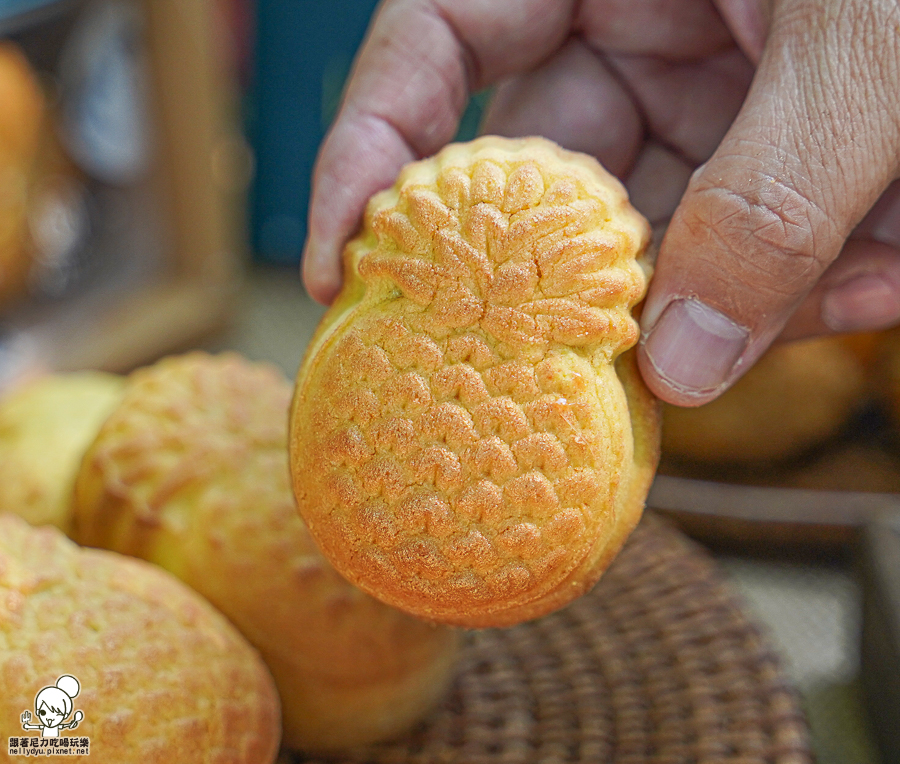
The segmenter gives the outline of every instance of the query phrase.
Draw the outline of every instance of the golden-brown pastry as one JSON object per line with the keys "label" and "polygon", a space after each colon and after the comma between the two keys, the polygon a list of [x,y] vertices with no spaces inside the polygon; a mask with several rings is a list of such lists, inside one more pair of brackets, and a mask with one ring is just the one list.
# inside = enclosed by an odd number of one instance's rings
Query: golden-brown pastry
{"label": "golden-brown pastry", "polygon": [[649,273],[640,259],[650,239],[648,224],[629,204],[623,187],[592,158],[564,150],[544,139],[483,138],[446,147],[436,157],[406,166],[394,187],[375,196],[369,203],[362,232],[346,247],[344,288],[317,330],[298,376],[291,422],[291,466],[300,510],[323,553],[352,582],[387,603],[433,620],[469,626],[502,626],[541,616],[570,602],[595,582],[639,519],[656,463],[658,430],[656,406],[625,351],[636,342],[639,330],[630,310],[644,294]]}
{"label": "golden-brown pastry", "polygon": [[867,387],[865,354],[871,354],[863,337],[827,337],[772,346],[735,385],[716,400],[697,408],[663,407],[663,455],[713,464],[726,464],[781,461],[797,455],[837,434],[850,418],[866,401]]}
{"label": "golden-brown pastry", "polygon": [[27,381],[0,397],[0,509],[16,513],[33,525],[52,524],[66,532],[70,530],[72,490],[83,454],[96,435],[102,423],[120,400],[125,380],[116,375],[93,371],[41,376]]}
{"label": "golden-brown pastry", "polygon": [[[0,514],[0,731],[2,761],[27,761],[26,757],[7,757],[10,736],[46,737],[41,715],[48,688],[62,688],[66,698],[54,689],[49,707],[66,715],[44,726],[57,729],[58,736],[88,738],[90,754],[72,759],[123,764],[160,764],[171,762],[195,762],[199,764],[271,764],[277,756],[280,732],[278,699],[274,684],[259,656],[228,621],[207,602],[169,574],[149,564],[104,551],[80,549],[53,527],[34,528],[12,514]],[[57,722],[79,722],[75,728],[57,728]]]}
{"label": "golden-brown pastry", "polygon": [[31,256],[27,217],[30,189],[38,163],[45,118],[45,100],[35,74],[20,48],[13,42],[0,40],[0,160],[0,304],[24,290],[31,264]]}
{"label": "golden-brown pastry", "polygon": [[236,355],[194,353],[167,359],[129,375],[123,401],[105,423],[84,458],[76,488],[75,537],[81,542],[140,556],[169,569],[219,607],[260,651],[274,675],[282,699],[285,743],[294,748],[329,749],[364,743],[398,734],[426,714],[442,696],[452,676],[457,637],[453,631],[417,620],[374,600],[348,584],[323,560],[297,513],[290,485],[287,460],[287,417],[292,386],[276,368],[249,362]]}

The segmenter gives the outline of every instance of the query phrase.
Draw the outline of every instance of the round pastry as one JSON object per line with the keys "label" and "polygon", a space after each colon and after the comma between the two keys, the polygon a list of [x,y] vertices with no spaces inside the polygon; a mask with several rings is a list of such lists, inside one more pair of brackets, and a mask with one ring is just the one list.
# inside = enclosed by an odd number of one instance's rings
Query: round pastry
{"label": "round pastry", "polygon": [[827,337],[772,346],[735,385],[714,401],[696,409],[664,405],[662,454],[696,462],[716,464],[783,461],[834,437],[866,400],[867,389],[865,356],[867,343],[861,338]]}
{"label": "round pastry", "polygon": [[193,353],[167,359],[129,375],[122,402],[107,420],[84,457],[75,492],[75,537],[82,543],[109,548],[158,563],[195,588],[227,615],[259,650],[272,671],[282,699],[285,744],[302,749],[333,749],[390,737],[406,729],[431,709],[450,683],[458,635],[385,606],[346,583],[322,558],[298,515],[291,490],[287,462],[287,415],[292,387],[281,372],[267,365],[251,363],[234,354]]}
{"label": "round pastry", "polygon": [[658,456],[657,404],[644,386],[627,351],[639,337],[631,309],[644,295],[649,268],[641,259],[649,240],[649,226],[629,204],[623,187],[592,158],[564,150],[542,138],[486,138],[447,147],[434,157],[406,166],[393,188],[375,195],[369,203],[362,232],[346,247],[344,288],[316,331],[298,376],[291,420],[291,466],[299,509],[325,556],[351,581],[382,601],[435,621],[476,627],[508,625],[547,614],[591,588],[639,519]]}
{"label": "round pastry", "polygon": [[13,42],[0,40],[0,129],[0,303],[21,292],[26,284],[31,264],[31,257],[27,222],[29,189],[39,158],[39,150],[45,113],[44,97],[34,72],[20,48]]}
{"label": "round pastry", "polygon": [[[259,656],[228,621],[197,594],[157,567],[101,550],[80,549],[53,527],[34,528],[12,514],[0,514],[0,737],[4,762],[12,738],[53,738],[69,747],[74,737],[85,754],[66,757],[71,760],[143,764],[150,762],[195,762],[199,764],[270,764],[276,759],[280,734],[278,700],[273,682]],[[8,760],[26,761],[24,754]]]}
{"label": "round pastry", "polygon": [[65,532],[70,531],[72,490],[83,454],[96,435],[102,423],[119,401],[124,385],[123,377],[94,371],[43,376],[27,381],[0,397],[0,508],[16,513],[33,525],[53,524]]}

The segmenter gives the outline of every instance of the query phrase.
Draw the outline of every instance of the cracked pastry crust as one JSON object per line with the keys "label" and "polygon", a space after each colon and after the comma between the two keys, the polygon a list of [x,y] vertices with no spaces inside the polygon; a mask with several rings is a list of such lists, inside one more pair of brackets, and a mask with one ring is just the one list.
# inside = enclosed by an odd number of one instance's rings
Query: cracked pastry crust
{"label": "cracked pastry crust", "polygon": [[75,537],[79,542],[142,557],[171,571],[217,606],[261,653],[275,679],[282,701],[285,746],[307,750],[328,750],[368,743],[401,733],[425,715],[442,697],[452,677],[458,639],[456,631],[426,623],[379,602],[348,584],[321,556],[297,512],[288,474],[287,419],[292,386],[282,372],[269,364],[252,363],[232,352],[218,355],[196,352],[167,358],[129,375],[121,402],[106,421],[84,457],[75,490]]}
{"label": "cracked pastry crust", "polygon": [[645,293],[650,268],[641,260],[649,241],[649,226],[629,204],[623,187],[592,158],[564,150],[544,139],[484,137],[407,166],[393,188],[375,195],[369,203],[362,232],[346,247],[344,288],[316,332],[298,376],[292,410],[290,448],[294,488],[300,510],[323,553],[348,580],[385,602],[431,620],[473,627],[502,626],[541,616],[566,604],[593,585],[639,519],[658,458],[658,406],[642,382],[628,349],[638,340],[638,326],[630,311]]}
{"label": "cracked pastry crust", "polygon": [[[194,762],[198,764],[272,764],[277,757],[280,732],[279,704],[275,686],[259,655],[222,614],[195,592],[158,567],[103,550],[79,548],[53,526],[34,528],[17,516],[0,512],[0,718],[5,747],[8,734],[22,734],[18,721],[23,709],[34,708],[35,692],[44,686],[53,685],[62,673],[72,673],[82,686],[74,708],[84,708],[83,720],[71,734],[90,738],[90,754],[76,760],[139,764]],[[3,761],[26,761],[25,757],[5,757]]]}

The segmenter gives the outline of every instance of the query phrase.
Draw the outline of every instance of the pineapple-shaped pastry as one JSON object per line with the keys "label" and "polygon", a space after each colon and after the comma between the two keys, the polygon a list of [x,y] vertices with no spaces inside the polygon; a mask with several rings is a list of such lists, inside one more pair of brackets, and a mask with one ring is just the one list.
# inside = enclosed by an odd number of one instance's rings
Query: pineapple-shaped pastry
{"label": "pineapple-shaped pastry", "polygon": [[639,337],[631,309],[644,295],[649,272],[640,259],[649,241],[648,223],[630,206],[623,187],[592,158],[564,150],[544,139],[483,137],[467,144],[450,145],[433,158],[406,166],[394,187],[371,199],[362,232],[346,247],[344,288],[317,331],[298,377],[291,418],[291,465],[299,508],[322,551],[345,577],[382,601],[431,620],[469,626],[503,626],[543,615],[573,600],[597,580],[640,517],[658,455],[658,412],[627,351]]}

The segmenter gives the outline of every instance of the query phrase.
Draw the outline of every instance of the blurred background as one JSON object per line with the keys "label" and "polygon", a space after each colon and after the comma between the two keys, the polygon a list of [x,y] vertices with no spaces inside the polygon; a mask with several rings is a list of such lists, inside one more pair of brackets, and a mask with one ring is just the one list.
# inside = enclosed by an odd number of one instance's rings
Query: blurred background
{"label": "blurred background", "polygon": [[[0,3],[0,390],[46,371],[93,368],[124,372],[161,356],[193,347],[237,350],[254,359],[273,361],[293,376],[323,310],[305,295],[298,277],[312,169],[318,145],[339,106],[342,88],[375,6],[373,0],[5,0]],[[896,514],[877,521],[833,495],[847,489],[889,496],[900,491],[893,363],[895,339],[886,336],[857,338],[827,351],[775,361],[766,382],[752,382],[710,421],[668,413],[663,472],[689,491],[685,500],[658,489],[650,501],[713,549],[732,587],[781,655],[787,672],[802,695],[820,763],[900,761],[900,549]],[[758,502],[736,521],[727,498],[697,498],[690,491],[696,480],[829,492],[818,521],[814,494],[807,514],[786,525],[778,512],[795,512],[788,497],[761,509]],[[471,101],[458,137],[474,137],[487,94]],[[709,441],[721,426],[724,440]]]}

